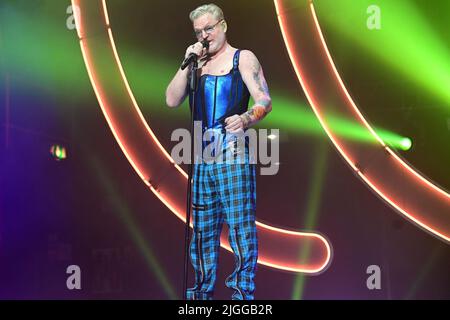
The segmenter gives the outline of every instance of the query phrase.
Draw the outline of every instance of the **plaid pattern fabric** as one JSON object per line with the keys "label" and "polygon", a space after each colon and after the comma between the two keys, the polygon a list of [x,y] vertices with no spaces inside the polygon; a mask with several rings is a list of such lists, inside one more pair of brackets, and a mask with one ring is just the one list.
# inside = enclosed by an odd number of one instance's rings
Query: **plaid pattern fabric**
{"label": "plaid pattern fabric", "polygon": [[229,242],[234,253],[236,265],[235,270],[226,280],[226,286],[235,290],[231,299],[253,299],[255,289],[254,280],[257,264],[258,249],[255,219],[256,203],[256,173],[255,165],[247,163],[239,164],[215,163],[217,164],[194,164],[193,173],[193,223],[194,227],[190,250],[191,262],[195,272],[195,287],[187,289],[187,299],[212,299],[214,291],[220,243],[220,235],[222,230],[223,222],[227,223],[229,230]]}

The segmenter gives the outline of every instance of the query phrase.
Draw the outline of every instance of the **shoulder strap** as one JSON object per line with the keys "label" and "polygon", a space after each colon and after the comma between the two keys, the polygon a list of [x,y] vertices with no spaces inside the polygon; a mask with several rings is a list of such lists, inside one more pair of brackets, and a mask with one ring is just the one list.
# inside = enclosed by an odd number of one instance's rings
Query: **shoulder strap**
{"label": "shoulder strap", "polygon": [[236,50],[236,51],[234,55],[233,62],[233,69],[236,70],[238,68],[239,64],[240,49]]}

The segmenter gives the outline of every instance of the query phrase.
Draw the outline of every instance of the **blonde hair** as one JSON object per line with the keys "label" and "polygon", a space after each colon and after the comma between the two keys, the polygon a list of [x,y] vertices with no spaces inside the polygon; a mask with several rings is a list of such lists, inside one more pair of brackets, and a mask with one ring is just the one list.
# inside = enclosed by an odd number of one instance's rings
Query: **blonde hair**
{"label": "blonde hair", "polygon": [[212,3],[210,4],[205,4],[198,7],[192,11],[189,15],[189,17],[192,22],[201,16],[205,14],[210,13],[213,17],[219,21],[223,19],[224,19],[224,15],[222,9],[216,5]]}

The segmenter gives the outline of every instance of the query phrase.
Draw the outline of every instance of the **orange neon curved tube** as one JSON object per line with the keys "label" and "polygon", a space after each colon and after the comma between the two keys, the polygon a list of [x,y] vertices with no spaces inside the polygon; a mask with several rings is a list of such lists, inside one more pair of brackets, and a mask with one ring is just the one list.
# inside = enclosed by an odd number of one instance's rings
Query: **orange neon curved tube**
{"label": "orange neon curved tube", "polygon": [[[145,119],[139,108],[128,83],[118,55],[111,30],[105,0],[72,0],[73,6],[78,6],[80,15],[76,20],[78,36],[83,57],[91,83],[102,111],[115,139],[136,173],[157,197],[181,220],[185,222],[185,198],[187,183],[187,174],[173,160],[161,144]],[[282,270],[315,274],[323,272],[330,264],[332,252],[329,242],[319,233],[293,231],[268,225],[257,221],[257,229],[259,241],[259,264]],[[221,246],[231,252],[225,233],[221,238]],[[299,261],[299,257],[304,250],[311,253],[305,260]]]}
{"label": "orange neon curved tube", "polygon": [[[449,193],[428,179],[407,163],[382,141],[358,108],[349,93],[337,70],[322,33],[312,1],[274,0],[276,10],[281,31],[290,59],[300,83],[313,110],[324,129],[338,151],[356,174],[382,199],[403,216],[434,236],[450,243],[450,197]],[[363,145],[346,140],[338,136],[329,123],[326,116],[330,112],[353,121],[358,124],[369,133],[377,143],[373,145]]]}

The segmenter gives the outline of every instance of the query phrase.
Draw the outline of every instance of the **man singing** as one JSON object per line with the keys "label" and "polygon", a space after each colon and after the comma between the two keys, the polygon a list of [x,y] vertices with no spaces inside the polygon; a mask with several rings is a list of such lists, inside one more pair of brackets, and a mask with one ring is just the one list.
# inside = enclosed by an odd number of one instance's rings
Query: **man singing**
{"label": "man singing", "polygon": [[[228,239],[235,256],[236,265],[234,271],[226,280],[226,286],[234,290],[232,298],[241,300],[254,299],[255,286],[254,281],[257,264],[258,251],[257,234],[255,221],[256,205],[256,182],[255,165],[248,162],[248,143],[243,150],[231,149],[234,154],[243,152],[245,161],[238,163],[193,163],[192,209],[193,217],[193,236],[190,245],[190,255],[195,274],[195,285],[186,292],[187,299],[212,299],[214,292],[222,226],[224,221],[229,229]],[[193,52],[199,57],[199,77],[197,91],[193,94],[188,92],[189,68],[183,70],[179,69],[166,89],[166,102],[169,107],[176,107],[182,104],[188,94],[191,106],[194,110],[194,120],[202,122],[202,129],[222,133],[225,137],[221,148],[228,151],[233,145],[227,137],[242,132],[262,119],[271,111],[271,99],[261,65],[255,55],[250,50],[239,50],[229,44],[226,37],[227,25],[222,10],[215,4],[201,5],[191,12],[189,17],[193,24],[194,32],[197,42],[188,47],[185,54],[186,59]],[[255,103],[248,111],[248,105],[250,94]],[[204,47],[205,40],[209,45]]]}

